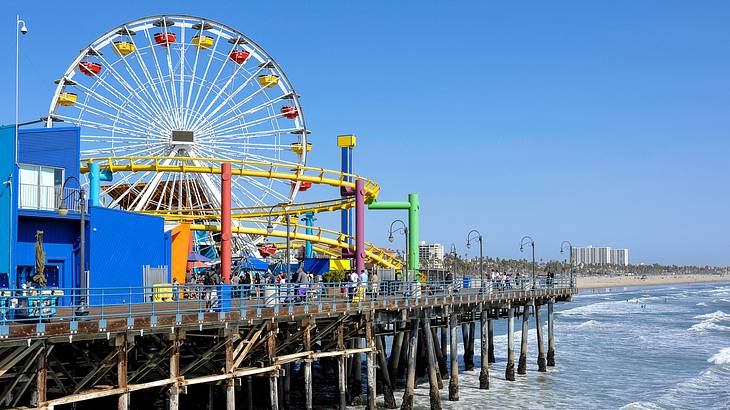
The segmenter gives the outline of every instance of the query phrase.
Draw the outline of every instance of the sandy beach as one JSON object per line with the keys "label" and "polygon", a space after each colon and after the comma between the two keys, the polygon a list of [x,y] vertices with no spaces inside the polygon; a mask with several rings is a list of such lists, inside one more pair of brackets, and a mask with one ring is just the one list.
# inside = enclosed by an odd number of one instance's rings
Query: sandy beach
{"label": "sandy beach", "polygon": [[719,282],[726,281],[730,281],[730,275],[713,275],[709,274],[705,275],[664,275],[648,276],[643,279],[639,276],[578,276],[577,283],[579,289],[602,288],[606,288],[624,286],[659,285],[663,284],[686,283]]}

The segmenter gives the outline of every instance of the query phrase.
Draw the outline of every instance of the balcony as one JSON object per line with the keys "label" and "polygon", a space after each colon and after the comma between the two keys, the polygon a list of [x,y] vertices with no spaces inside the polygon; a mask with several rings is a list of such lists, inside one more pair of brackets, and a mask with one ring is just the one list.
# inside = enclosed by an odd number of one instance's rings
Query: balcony
{"label": "balcony", "polygon": [[19,184],[19,208],[23,209],[55,211],[63,204],[65,208],[72,212],[80,212],[80,189],[72,188],[65,187],[62,191],[60,186],[46,186],[34,184]]}

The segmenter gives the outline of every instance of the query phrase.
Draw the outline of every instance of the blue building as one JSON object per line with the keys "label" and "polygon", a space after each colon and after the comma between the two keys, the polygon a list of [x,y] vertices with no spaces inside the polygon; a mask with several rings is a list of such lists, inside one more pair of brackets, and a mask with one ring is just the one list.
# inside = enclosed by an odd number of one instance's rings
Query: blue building
{"label": "blue building", "polygon": [[[162,218],[93,206],[85,214],[85,277],[80,270],[80,234],[81,220],[78,181],[84,181],[79,174],[80,156],[80,130],[75,127],[30,129],[20,128],[17,144],[17,166],[14,159],[16,151],[14,126],[0,127],[0,218],[3,229],[0,233],[0,287],[17,288],[31,281],[35,273],[35,254],[36,232],[43,231],[43,244],[46,255],[45,270],[48,287],[70,288],[85,286],[96,288],[119,287],[140,287],[144,285],[143,266],[169,266],[170,254],[170,235],[165,233]],[[68,212],[58,212],[63,207]]]}

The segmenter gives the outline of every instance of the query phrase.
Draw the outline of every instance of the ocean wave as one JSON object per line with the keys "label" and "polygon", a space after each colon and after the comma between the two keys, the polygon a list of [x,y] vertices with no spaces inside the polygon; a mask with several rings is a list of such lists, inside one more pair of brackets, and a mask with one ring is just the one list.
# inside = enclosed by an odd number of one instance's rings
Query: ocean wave
{"label": "ocean wave", "polygon": [[695,305],[697,306],[706,306],[704,307],[708,306],[707,303],[703,302],[700,302]]}
{"label": "ocean wave", "polygon": [[711,320],[706,320],[696,324],[687,329],[691,332],[708,332],[715,331],[730,332],[730,327],[716,324]]}
{"label": "ocean wave", "polygon": [[597,327],[601,325],[601,322],[600,322],[596,320],[589,320],[585,322],[584,322],[577,326],[579,328],[593,328]]}
{"label": "ocean wave", "polygon": [[708,320],[714,322],[721,322],[730,320],[730,315],[722,311],[719,310],[711,313],[695,316],[694,319]]}
{"label": "ocean wave", "polygon": [[708,362],[713,363],[717,365],[727,364],[730,363],[730,347],[726,348],[724,348],[714,355],[707,360]]}

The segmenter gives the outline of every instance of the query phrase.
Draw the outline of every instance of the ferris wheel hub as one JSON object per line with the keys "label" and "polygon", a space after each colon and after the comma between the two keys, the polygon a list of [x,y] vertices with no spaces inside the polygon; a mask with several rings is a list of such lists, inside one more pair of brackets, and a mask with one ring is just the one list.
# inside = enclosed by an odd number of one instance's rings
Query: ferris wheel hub
{"label": "ferris wheel hub", "polygon": [[194,144],[195,140],[194,139],[194,132],[187,130],[172,130],[170,140],[170,145],[190,144]]}

